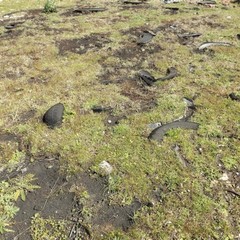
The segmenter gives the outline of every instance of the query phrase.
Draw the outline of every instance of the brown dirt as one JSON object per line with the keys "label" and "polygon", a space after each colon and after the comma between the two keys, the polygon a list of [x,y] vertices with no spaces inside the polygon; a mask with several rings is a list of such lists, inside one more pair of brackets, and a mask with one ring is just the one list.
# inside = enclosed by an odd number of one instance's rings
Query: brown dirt
{"label": "brown dirt", "polygon": [[[154,37],[151,42],[145,45],[138,45],[135,40],[140,36],[143,31],[147,29],[143,28],[134,28],[126,31],[122,31],[122,34],[129,35],[130,41],[126,43],[122,43],[123,47],[117,50],[111,55],[120,61],[119,67],[114,62],[113,64],[105,63],[106,59],[101,61],[104,71],[99,77],[99,81],[103,84],[117,84],[121,86],[121,94],[128,97],[133,104],[133,110],[130,106],[126,106],[127,111],[127,115],[132,112],[148,110],[155,106],[156,92],[154,88],[150,88],[146,86],[143,82],[141,82],[137,74],[142,68],[143,62],[153,54],[164,50],[159,44],[155,43]],[[151,57],[148,62],[150,68],[154,69],[156,68],[152,62],[151,63]],[[129,65],[131,65],[131,73],[129,70]]]}
{"label": "brown dirt", "polygon": [[92,35],[79,39],[67,39],[59,41],[56,43],[59,49],[59,54],[62,55],[66,52],[70,52],[79,54],[83,54],[90,50],[91,49],[100,49],[104,47],[107,43],[110,43],[110,40],[106,38],[106,35],[102,34],[90,34]]}

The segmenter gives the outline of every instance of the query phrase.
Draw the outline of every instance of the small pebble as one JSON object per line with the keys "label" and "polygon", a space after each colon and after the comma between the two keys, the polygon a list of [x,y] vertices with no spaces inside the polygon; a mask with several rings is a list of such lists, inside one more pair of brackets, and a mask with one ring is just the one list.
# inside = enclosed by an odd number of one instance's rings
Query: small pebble
{"label": "small pebble", "polygon": [[229,178],[227,174],[228,173],[223,173],[221,177],[220,176],[219,180],[224,181],[228,181],[229,179]]}

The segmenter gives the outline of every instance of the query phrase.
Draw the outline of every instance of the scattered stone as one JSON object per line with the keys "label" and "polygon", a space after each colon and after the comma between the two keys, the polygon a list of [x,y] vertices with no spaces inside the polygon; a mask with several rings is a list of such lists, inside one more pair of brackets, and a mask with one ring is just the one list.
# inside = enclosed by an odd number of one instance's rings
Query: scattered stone
{"label": "scattered stone", "polygon": [[227,174],[228,173],[223,173],[221,177],[220,176],[219,180],[224,181],[228,181],[229,179],[229,178]]}
{"label": "scattered stone", "polygon": [[161,81],[173,79],[174,77],[178,76],[178,73],[176,68],[172,67],[168,68],[166,72],[166,76],[164,77],[163,77],[156,79],[156,81],[160,80]]}
{"label": "scattered stone", "polygon": [[17,19],[25,18],[25,17],[27,14],[28,13],[23,11],[21,12],[16,12],[3,15],[0,19],[0,23],[2,21],[8,20]]}
{"label": "scattered stone", "polygon": [[177,3],[181,2],[181,0],[164,0],[163,2],[166,4]]}
{"label": "scattered stone", "polygon": [[194,73],[196,68],[196,66],[191,63],[189,63],[188,70],[190,73]]}
{"label": "scattered stone", "polygon": [[231,99],[232,100],[236,101],[240,101],[240,96],[239,96],[234,93],[230,93],[229,96]]}
{"label": "scattered stone", "polygon": [[112,173],[113,169],[113,167],[106,161],[102,161],[99,165],[99,166],[102,171],[102,173],[105,173],[103,174],[108,175]]}
{"label": "scattered stone", "polygon": [[102,12],[108,10],[105,8],[91,7],[87,7],[85,8],[78,8],[73,10],[73,13],[78,13],[85,14],[89,13]]}
{"label": "scattered stone", "polygon": [[227,42],[204,42],[206,43],[202,43],[198,48],[198,50],[202,51],[206,49],[207,48],[211,47],[212,46],[232,46],[232,44]]}
{"label": "scattered stone", "polygon": [[109,115],[106,120],[105,123],[106,125],[110,126],[114,126],[119,124],[119,121],[127,117],[125,116],[117,116]]}
{"label": "scattered stone", "polygon": [[16,22],[12,22],[4,26],[5,29],[9,30],[13,29],[17,27],[21,24],[25,22],[26,21],[20,21]]}
{"label": "scattered stone", "polygon": [[137,5],[142,4],[145,2],[143,1],[130,1],[126,0],[121,2],[124,4],[128,4]]}
{"label": "scattered stone", "polygon": [[95,113],[106,112],[112,110],[112,108],[110,107],[96,106],[94,106],[90,109]]}
{"label": "scattered stone", "polygon": [[216,3],[216,1],[212,0],[203,0],[205,1],[200,1],[196,3],[199,5],[215,5]]}
{"label": "scattered stone", "polygon": [[181,151],[181,149],[179,145],[175,145],[174,150],[176,154],[176,155],[180,162],[184,167],[188,167],[190,164],[188,160],[184,157]]}
{"label": "scattered stone", "polygon": [[183,98],[183,99],[186,104],[186,108],[185,111],[184,116],[180,117],[181,118],[174,120],[177,121],[188,121],[191,117],[196,109],[196,107],[192,99],[190,99],[186,97]]}
{"label": "scattered stone", "polygon": [[49,109],[47,111],[44,115],[43,118],[43,122],[47,124],[48,126],[53,128],[57,126],[60,126],[62,122],[63,118],[64,107],[63,104],[59,103],[57,104],[56,104]]}
{"label": "scattered stone", "polygon": [[151,140],[155,140],[159,142],[161,142],[163,139],[168,130],[175,128],[189,129],[196,130],[198,129],[199,125],[198,123],[192,122],[180,121],[176,121],[174,122],[168,123],[161,126],[153,130],[150,134],[148,138]]}
{"label": "scattered stone", "polygon": [[138,74],[139,78],[145,82],[148,86],[152,86],[155,81],[156,81],[154,77],[147,71],[143,70],[140,70]]}
{"label": "scattered stone", "polygon": [[181,38],[194,38],[198,37],[202,35],[201,33],[185,33],[181,34],[177,34],[178,37]]}
{"label": "scattered stone", "polygon": [[166,14],[170,14],[168,13],[173,14],[177,14],[179,10],[179,8],[177,7],[165,7],[163,8],[167,11],[163,12]]}
{"label": "scattered stone", "polygon": [[162,124],[161,122],[156,122],[158,123],[154,123],[148,124],[148,128],[152,130],[157,128],[163,125]]}
{"label": "scattered stone", "polygon": [[138,46],[139,45],[142,45],[147,43],[151,41],[154,36],[156,36],[156,34],[150,31],[144,31],[140,36],[137,41]]}
{"label": "scattered stone", "polygon": [[167,69],[166,75],[165,77],[155,78],[147,71],[143,70],[140,70],[138,74],[139,78],[145,82],[148,86],[152,86],[154,82],[159,81],[159,80],[162,81],[171,79],[177,76],[178,74],[177,70],[175,69],[177,68],[171,67]]}

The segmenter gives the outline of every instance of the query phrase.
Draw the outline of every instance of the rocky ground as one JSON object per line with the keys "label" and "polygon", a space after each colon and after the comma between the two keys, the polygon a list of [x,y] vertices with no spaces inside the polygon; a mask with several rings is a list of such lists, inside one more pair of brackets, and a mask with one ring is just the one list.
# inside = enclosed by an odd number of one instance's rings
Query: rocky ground
{"label": "rocky ground", "polygon": [[177,2],[152,0],[146,1],[105,1],[101,0],[85,1],[55,1],[52,6],[54,11],[46,12],[46,2],[40,0],[34,4],[24,0],[13,2],[4,0],[0,4],[0,85],[1,93],[0,126],[0,229],[1,239],[13,240],[42,239],[190,239],[240,239],[239,205],[240,187],[239,167],[240,147],[240,62],[240,26],[239,3],[207,1],[191,2]]}

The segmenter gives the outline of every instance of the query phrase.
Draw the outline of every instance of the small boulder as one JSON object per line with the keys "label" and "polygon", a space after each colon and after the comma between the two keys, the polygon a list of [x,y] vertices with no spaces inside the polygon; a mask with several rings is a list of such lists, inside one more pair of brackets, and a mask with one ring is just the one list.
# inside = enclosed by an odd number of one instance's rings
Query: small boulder
{"label": "small boulder", "polygon": [[64,105],[60,103],[56,104],[47,110],[43,117],[43,122],[47,124],[49,127],[53,128],[61,125],[63,119]]}

